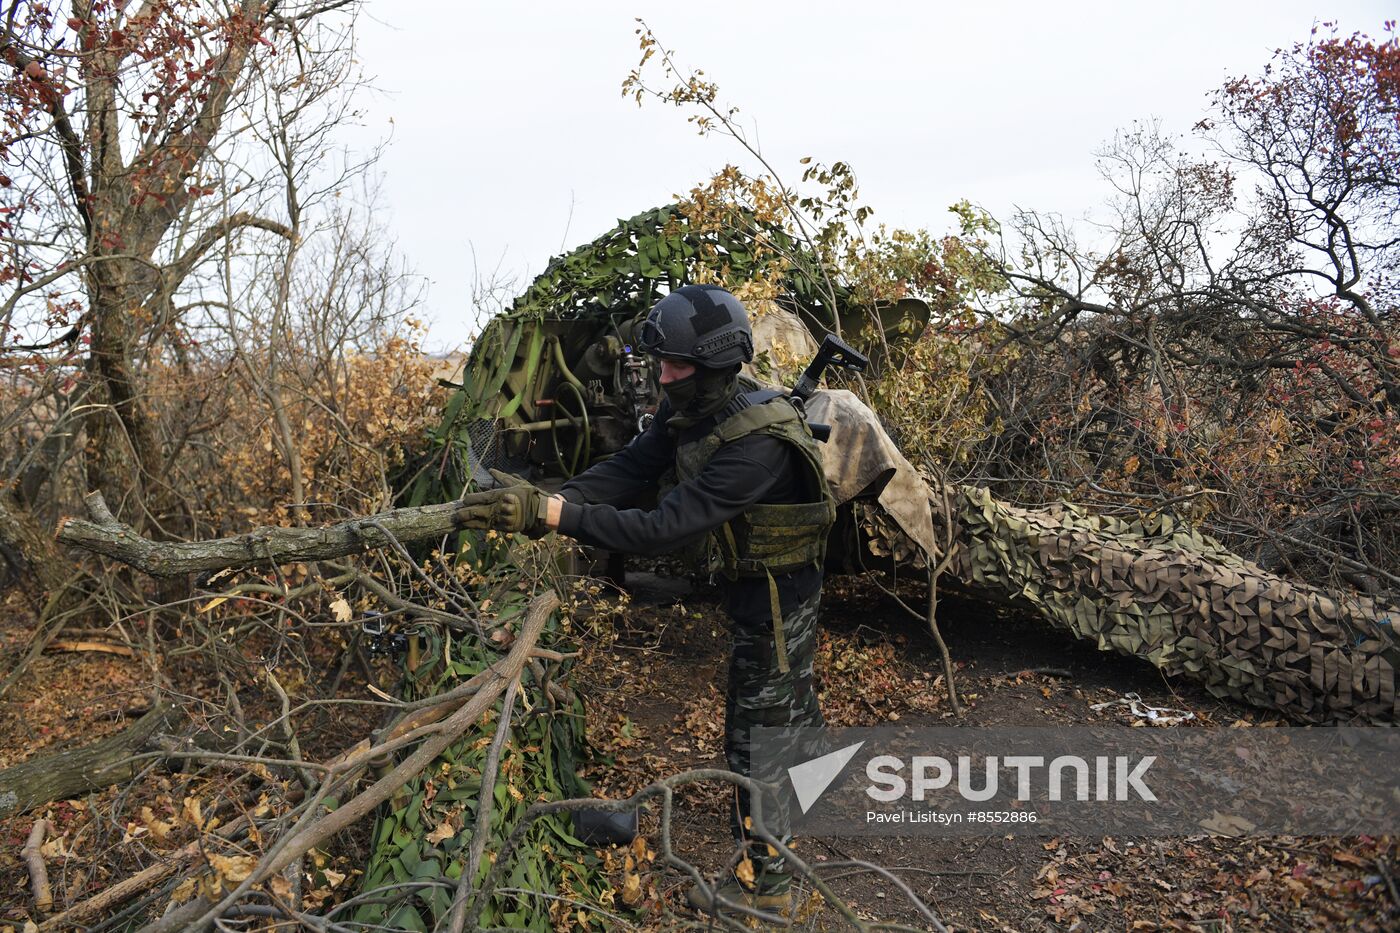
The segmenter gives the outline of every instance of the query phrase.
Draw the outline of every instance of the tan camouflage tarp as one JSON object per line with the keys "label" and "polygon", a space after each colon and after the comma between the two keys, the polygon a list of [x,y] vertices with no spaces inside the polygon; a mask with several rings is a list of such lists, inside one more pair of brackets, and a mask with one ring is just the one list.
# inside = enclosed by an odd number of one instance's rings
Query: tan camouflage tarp
{"label": "tan camouflage tarp", "polygon": [[[806,407],[809,422],[827,424],[833,429],[830,439],[820,446],[828,482],[838,503],[845,503],[883,482],[877,503],[898,523],[901,530],[926,553],[936,552],[932,514],[929,507],[929,489],[912,465],[904,458],[871,409],[852,393],[844,390],[822,390],[813,394]],[[902,559],[916,556],[913,552],[897,554]]]}
{"label": "tan camouflage tarp", "polygon": [[1167,673],[1190,675],[1214,694],[1275,708],[1312,721],[1351,720],[1390,723],[1396,721],[1396,673],[1400,652],[1392,631],[1400,611],[1363,596],[1332,593],[1272,574],[1234,554],[1215,540],[1164,515],[1134,523],[1092,514],[1067,503],[1034,510],[998,501],[985,489],[959,486],[952,497],[957,549],[949,571],[970,585],[991,590],[1037,610],[1048,621],[1104,649],[1145,658]]}
{"label": "tan camouflage tarp", "polygon": [[756,359],[743,367],[746,374],[761,382],[775,385],[788,386],[795,384],[799,375],[816,354],[819,348],[810,331],[795,314],[770,301],[748,302],[751,312],[750,319],[756,355]]}

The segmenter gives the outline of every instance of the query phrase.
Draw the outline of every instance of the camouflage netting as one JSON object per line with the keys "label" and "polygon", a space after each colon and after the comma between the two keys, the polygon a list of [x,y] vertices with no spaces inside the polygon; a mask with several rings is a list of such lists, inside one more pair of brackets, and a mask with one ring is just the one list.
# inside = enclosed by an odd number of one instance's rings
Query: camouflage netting
{"label": "camouflage netting", "polygon": [[[1033,510],[998,501],[985,488],[959,487],[949,491],[957,545],[949,571],[967,584],[1031,608],[1051,623],[1104,649],[1144,658],[1168,674],[1185,674],[1202,683],[1212,694],[1278,709],[1303,720],[1393,723],[1397,717],[1395,674],[1400,654],[1392,629],[1400,611],[1360,595],[1341,595],[1284,579],[1241,558],[1211,538],[1164,515],[1132,522],[1090,514],[1068,503]],[[946,530],[939,496],[932,497],[935,524]]]}

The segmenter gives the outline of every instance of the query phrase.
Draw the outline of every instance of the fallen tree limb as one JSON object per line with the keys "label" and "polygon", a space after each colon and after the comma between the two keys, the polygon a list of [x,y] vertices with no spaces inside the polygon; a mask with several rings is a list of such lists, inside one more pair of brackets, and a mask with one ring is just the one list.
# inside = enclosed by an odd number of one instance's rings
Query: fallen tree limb
{"label": "fallen tree limb", "polygon": [[156,542],[146,538],[113,516],[100,493],[92,492],[84,500],[92,519],[66,518],[57,530],[57,541],[113,558],[155,577],[174,577],[186,574],[336,558],[401,541],[413,541],[445,535],[458,530],[455,502],[392,510],[317,528],[261,527],[239,536],[194,542]]}
{"label": "fallen tree limb", "polygon": [[370,813],[396,789],[422,770],[494,704],[509,684],[518,679],[549,616],[560,604],[559,597],[551,590],[536,597],[530,604],[520,633],[507,656],[491,668],[492,678],[467,702],[443,722],[436,735],[426,741],[400,764],[364,792],[327,815],[325,819],[305,828],[270,864],[260,867],[255,876],[268,877],[284,868],[292,860]]}
{"label": "fallen tree limb", "polygon": [[489,835],[501,750],[510,732],[516,692],[517,682],[512,682],[507,689],[496,731],[481,772],[481,787],[477,810],[476,826],[470,844],[467,862],[458,881],[449,918],[449,933],[462,933],[465,920],[466,897],[472,889]]}
{"label": "fallen tree limb", "polygon": [[150,888],[183,869],[202,850],[203,841],[195,841],[174,852],[163,853],[161,860],[111,886],[64,912],[50,918],[38,926],[40,933],[62,929],[72,929],[90,920],[103,915],[113,907]]}
{"label": "fallen tree limb", "polygon": [[0,818],[53,801],[129,780],[144,766],[144,762],[133,757],[149,749],[152,739],[160,733],[169,731],[183,716],[176,708],[166,703],[158,703],[138,721],[125,730],[88,745],[34,758],[0,771]]}
{"label": "fallen tree limb", "polygon": [[[161,853],[161,860],[64,911],[49,918],[38,926],[40,933],[61,930],[69,930],[84,925],[88,921],[104,915],[111,909],[183,870],[194,859],[209,848],[209,838],[202,837],[172,852]],[[226,840],[238,837],[253,821],[245,814],[234,819],[214,832],[217,837]],[[300,799],[300,792],[294,789],[289,799]]]}
{"label": "fallen tree limb", "polygon": [[87,641],[54,641],[48,646],[48,650],[79,653],[104,653],[118,655],[126,657],[135,657],[135,651],[128,646],[103,642]]}
{"label": "fallen tree limb", "polygon": [[32,894],[36,910],[45,914],[52,906],[52,894],[47,869],[41,849],[48,827],[48,821],[40,819],[36,821],[25,844],[21,850],[21,856],[26,865],[30,878]]}

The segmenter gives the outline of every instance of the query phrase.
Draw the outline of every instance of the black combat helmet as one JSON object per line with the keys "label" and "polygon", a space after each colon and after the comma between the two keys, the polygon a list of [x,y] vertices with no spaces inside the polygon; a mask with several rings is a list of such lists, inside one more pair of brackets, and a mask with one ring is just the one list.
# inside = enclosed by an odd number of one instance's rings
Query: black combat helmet
{"label": "black combat helmet", "polygon": [[638,345],[644,352],[658,356],[688,361],[707,368],[720,369],[751,361],[753,357],[753,340],[747,314],[741,302],[731,293],[722,287],[710,285],[686,285],[670,293],[652,308],[638,333]]}

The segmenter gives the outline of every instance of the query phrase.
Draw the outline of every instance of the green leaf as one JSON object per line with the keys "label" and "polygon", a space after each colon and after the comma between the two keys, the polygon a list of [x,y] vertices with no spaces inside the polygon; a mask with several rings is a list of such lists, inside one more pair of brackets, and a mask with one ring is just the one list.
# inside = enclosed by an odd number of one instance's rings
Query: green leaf
{"label": "green leaf", "polygon": [[443,871],[440,862],[435,858],[430,858],[422,861],[413,869],[412,874],[415,879],[423,880],[439,878],[443,876]]}
{"label": "green leaf", "polygon": [[427,928],[418,912],[414,907],[406,905],[397,910],[389,919],[386,925],[388,929],[407,931],[414,933],[427,933]]}
{"label": "green leaf", "polygon": [[416,869],[423,862],[420,849],[416,845],[404,848],[398,860],[403,869],[411,874],[416,874]]}
{"label": "green leaf", "polygon": [[424,793],[420,790],[412,799],[406,809],[404,821],[407,828],[411,830],[417,830],[421,821],[421,809],[424,798]]}
{"label": "green leaf", "polygon": [[450,914],[453,898],[453,892],[440,887],[426,890],[424,899],[427,903],[430,914],[437,920],[442,920]]}

